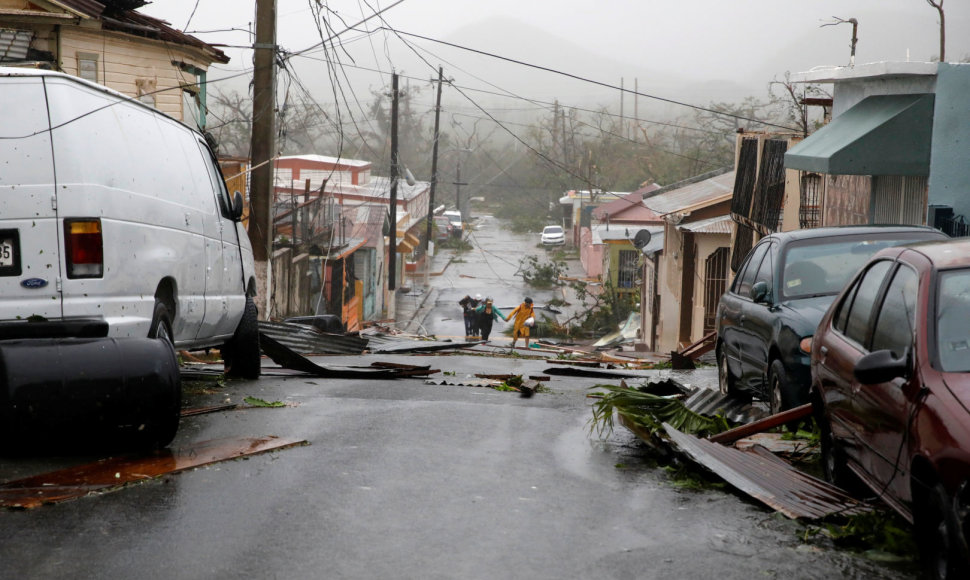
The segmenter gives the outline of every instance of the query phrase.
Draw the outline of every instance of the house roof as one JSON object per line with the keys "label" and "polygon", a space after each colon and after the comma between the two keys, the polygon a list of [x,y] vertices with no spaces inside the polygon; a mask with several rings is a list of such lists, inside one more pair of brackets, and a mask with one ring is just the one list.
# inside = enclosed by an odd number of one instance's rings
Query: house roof
{"label": "house roof", "polygon": [[315,163],[362,168],[372,166],[371,162],[368,161],[312,154],[297,155],[283,156],[278,158],[279,161],[294,160],[300,160]]}
{"label": "house roof", "polygon": [[637,232],[643,229],[650,231],[652,238],[662,234],[665,226],[657,225],[642,227],[618,225],[614,224],[608,226],[605,224],[598,224],[589,229],[592,234],[593,244],[599,244],[617,240],[632,241]]}
{"label": "house roof", "polygon": [[689,183],[681,187],[673,187],[678,184],[673,184],[668,191],[643,199],[643,205],[662,216],[668,214],[678,212],[688,212],[728,200],[732,197],[735,177],[735,171],[731,170],[709,178]]}
{"label": "house roof", "polygon": [[732,220],[729,214],[694,222],[684,223],[677,226],[679,230],[697,233],[724,234],[730,235],[732,230]]}
{"label": "house roof", "polygon": [[[592,196],[589,190],[571,190],[564,193],[560,200],[560,204],[570,205],[581,200],[584,201],[591,201]],[[629,194],[631,192],[609,192],[601,191],[599,192],[594,192],[597,202],[600,205],[609,201],[615,200]]]}
{"label": "house roof", "polygon": [[607,202],[597,207],[593,212],[593,217],[600,220],[609,220],[613,222],[651,222],[658,223],[662,221],[661,217],[651,210],[643,205],[642,201],[643,197],[641,192],[637,191],[623,196],[618,199]]}
{"label": "house roof", "polygon": [[792,73],[791,78],[792,82],[817,83],[829,83],[865,79],[895,77],[935,76],[939,69],[939,62],[903,62],[885,61],[879,62],[858,64],[854,66],[830,67],[818,67],[806,72]]}
{"label": "house roof", "polygon": [[135,11],[134,9],[149,3],[142,0],[101,0],[100,2],[92,0],[48,0],[52,4],[88,19],[99,20],[104,30],[112,30],[196,48],[208,53],[212,60],[224,64],[231,60],[219,49],[194,37],[173,28],[167,22]]}

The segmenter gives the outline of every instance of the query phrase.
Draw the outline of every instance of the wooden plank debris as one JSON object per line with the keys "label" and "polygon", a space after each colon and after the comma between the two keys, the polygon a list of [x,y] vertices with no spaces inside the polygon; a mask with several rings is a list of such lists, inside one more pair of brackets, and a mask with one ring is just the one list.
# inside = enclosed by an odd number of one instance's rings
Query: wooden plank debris
{"label": "wooden plank debris", "polygon": [[257,438],[233,438],[213,440],[164,449],[148,455],[123,455],[57,471],[0,484],[0,507],[28,509],[78,498],[93,493],[101,493],[119,489],[129,484],[218,462],[310,444],[305,440],[266,436]]}

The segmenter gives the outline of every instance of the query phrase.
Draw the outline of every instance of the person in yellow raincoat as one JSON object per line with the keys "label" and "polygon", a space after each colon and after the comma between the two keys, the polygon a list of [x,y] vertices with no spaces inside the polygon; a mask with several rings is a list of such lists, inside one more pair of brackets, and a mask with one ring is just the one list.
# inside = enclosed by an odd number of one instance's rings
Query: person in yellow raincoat
{"label": "person in yellow raincoat", "polygon": [[[506,319],[514,319],[513,330],[513,340],[510,350],[514,350],[516,342],[521,336],[523,338],[527,348],[529,339],[530,327],[535,321],[534,315],[533,302],[530,297],[526,297],[522,303],[511,311],[506,317]],[[527,325],[526,322],[531,319],[533,322]]]}

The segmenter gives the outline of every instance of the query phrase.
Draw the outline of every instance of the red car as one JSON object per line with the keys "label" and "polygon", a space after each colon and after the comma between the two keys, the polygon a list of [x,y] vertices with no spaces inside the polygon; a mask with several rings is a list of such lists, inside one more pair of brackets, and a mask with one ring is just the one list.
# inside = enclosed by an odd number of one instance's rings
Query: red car
{"label": "red car", "polygon": [[970,356],[970,240],[963,239],[890,248],[880,251],[853,277],[823,317],[811,344],[812,401],[822,436],[822,452],[826,477],[838,484],[851,484],[856,476],[881,499],[914,524],[921,554],[933,578],[970,578]]}

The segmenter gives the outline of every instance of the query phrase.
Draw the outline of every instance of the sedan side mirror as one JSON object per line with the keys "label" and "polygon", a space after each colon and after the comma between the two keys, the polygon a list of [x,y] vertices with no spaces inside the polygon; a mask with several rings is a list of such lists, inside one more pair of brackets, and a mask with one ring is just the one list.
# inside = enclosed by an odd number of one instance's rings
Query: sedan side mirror
{"label": "sedan side mirror", "polygon": [[908,376],[909,372],[908,354],[904,353],[902,357],[896,358],[890,350],[878,350],[864,356],[858,360],[853,370],[855,378],[862,384],[875,384],[888,382],[894,379]]}
{"label": "sedan side mirror", "polygon": [[750,291],[750,296],[755,303],[768,303],[770,291],[767,282],[763,281],[759,281],[753,285]]}
{"label": "sedan side mirror", "polygon": [[242,216],[243,211],[244,203],[242,195],[239,191],[235,191],[232,198],[231,217],[232,221],[240,221]]}

